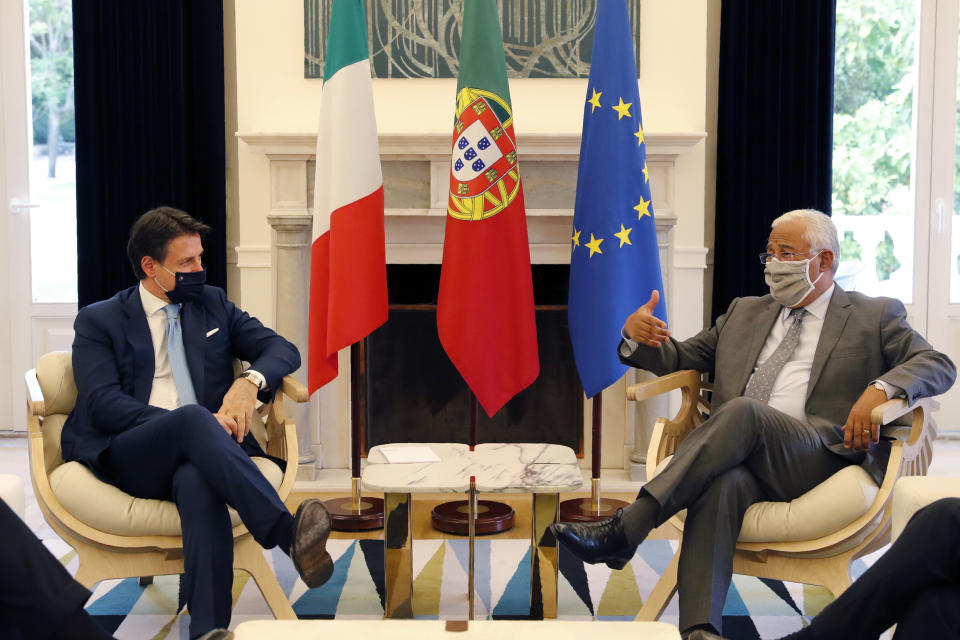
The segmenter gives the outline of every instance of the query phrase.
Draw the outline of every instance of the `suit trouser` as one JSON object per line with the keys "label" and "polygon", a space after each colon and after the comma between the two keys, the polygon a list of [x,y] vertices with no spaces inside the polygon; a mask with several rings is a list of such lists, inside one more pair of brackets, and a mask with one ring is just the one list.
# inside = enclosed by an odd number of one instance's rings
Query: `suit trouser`
{"label": "suit trouser", "polygon": [[816,640],[874,640],[889,627],[897,623],[895,640],[960,639],[960,498],[945,498],[930,504],[914,514],[898,539],[862,576],[814,619],[811,626]]}
{"label": "suit trouser", "polygon": [[813,427],[755,400],[741,397],[727,402],[680,444],[669,464],[640,490],[656,499],[660,506],[660,522],[665,521],[682,509],[688,509],[678,567],[680,630],[698,625],[709,624],[722,632],[722,611],[732,576],[733,555],[746,509],[756,501],[791,501],[851,463],[827,450]]}
{"label": "suit trouser", "polygon": [[0,530],[3,540],[0,546],[0,638],[46,638],[53,634],[68,618],[81,610],[90,595],[89,591],[73,579],[63,566],[4,501],[0,500]]}
{"label": "suit trouser", "polygon": [[115,436],[103,457],[104,467],[110,478],[120,489],[136,497],[175,501],[181,519],[185,570],[181,599],[189,605],[191,638],[214,628],[228,626],[232,607],[233,559],[233,537],[227,506],[233,507],[256,541],[266,548],[279,545],[286,551],[292,538],[293,518],[273,488],[239,445],[221,426],[207,409],[198,405],[187,405]]}

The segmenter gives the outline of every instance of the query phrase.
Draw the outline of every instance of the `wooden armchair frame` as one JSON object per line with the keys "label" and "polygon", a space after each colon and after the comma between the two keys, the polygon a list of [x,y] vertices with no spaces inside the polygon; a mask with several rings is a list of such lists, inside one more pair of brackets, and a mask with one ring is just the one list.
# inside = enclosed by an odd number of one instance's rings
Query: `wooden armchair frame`
{"label": "wooden armchair frame", "polygon": [[[148,583],[151,576],[184,573],[182,536],[165,535],[123,536],[100,531],[76,518],[58,500],[51,487],[44,453],[43,422],[46,415],[44,398],[34,368],[26,373],[29,450],[32,483],[38,503],[46,520],[58,535],[77,552],[80,564],[75,579],[89,589],[100,580],[114,578],[141,577],[141,584]],[[283,396],[301,404],[309,400],[307,388],[291,376],[286,376],[272,403],[262,406],[258,411],[265,420],[267,439],[267,453],[288,461],[278,492],[284,502],[292,490],[298,467],[298,449],[295,423],[284,413]],[[264,556],[262,549],[243,524],[233,527],[234,551],[234,568],[246,571],[254,580],[275,617],[279,619],[298,619]]]}
{"label": "wooden armchair frame", "polygon": [[[936,435],[936,426],[930,414],[937,404],[929,398],[910,405],[904,399],[892,399],[875,408],[871,416],[873,422],[882,426],[882,435],[894,438],[885,476],[874,501],[865,513],[842,529],[816,539],[796,541],[738,542],[733,565],[734,573],[824,586],[836,597],[850,585],[849,567],[854,560],[887,544],[890,538],[891,498],[896,480],[903,476],[925,475],[932,457],[932,442]],[[706,394],[713,387],[702,381],[700,373],[694,370],[684,370],[628,387],[627,399],[640,401],[679,389],[683,400],[673,419],[661,418],[656,421],[647,456],[647,477],[651,478],[658,465],[677,448],[684,438],[705,421],[710,406]],[[638,614],[637,620],[648,621],[658,619],[677,590],[678,550]],[[891,424],[908,413],[910,424],[902,427]],[[669,522],[682,533],[683,522],[674,516]]]}

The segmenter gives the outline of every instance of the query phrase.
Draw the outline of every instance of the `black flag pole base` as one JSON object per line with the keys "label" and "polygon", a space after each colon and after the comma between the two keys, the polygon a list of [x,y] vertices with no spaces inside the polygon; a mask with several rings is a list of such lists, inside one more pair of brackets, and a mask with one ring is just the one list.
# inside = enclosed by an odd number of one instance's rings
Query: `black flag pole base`
{"label": "black flag pole base", "polygon": [[[489,534],[502,532],[511,529],[515,523],[515,513],[512,507],[504,503],[487,500],[477,500],[475,530],[476,534]],[[431,524],[435,530],[458,535],[469,535],[470,507],[468,500],[460,500],[439,504],[431,511]]]}
{"label": "black flag pole base", "polygon": [[361,497],[359,489],[359,478],[352,478],[352,496],[336,498],[324,501],[324,505],[327,509],[332,519],[332,529],[339,531],[364,531],[384,528],[384,502],[381,498]]}
{"label": "black flag pole base", "polygon": [[612,517],[616,514],[617,510],[626,507],[629,503],[621,500],[608,498],[601,498],[599,492],[599,479],[593,478],[592,483],[591,497],[566,500],[560,503],[560,522],[592,522]]}

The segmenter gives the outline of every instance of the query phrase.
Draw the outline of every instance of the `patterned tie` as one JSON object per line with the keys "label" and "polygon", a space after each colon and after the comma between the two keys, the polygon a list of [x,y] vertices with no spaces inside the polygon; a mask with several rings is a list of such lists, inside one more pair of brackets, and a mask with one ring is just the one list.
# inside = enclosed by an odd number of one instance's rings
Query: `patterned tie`
{"label": "patterned tie", "polygon": [[783,367],[792,355],[799,343],[802,321],[807,312],[805,308],[797,308],[790,312],[789,317],[792,321],[783,339],[774,352],[764,363],[759,366],[747,384],[744,395],[764,403],[768,403],[775,380]]}
{"label": "patterned tie", "polygon": [[166,334],[167,351],[174,381],[178,394],[181,406],[197,403],[193,386],[185,355],[181,326],[179,322],[179,305],[171,303],[163,307],[167,315]]}

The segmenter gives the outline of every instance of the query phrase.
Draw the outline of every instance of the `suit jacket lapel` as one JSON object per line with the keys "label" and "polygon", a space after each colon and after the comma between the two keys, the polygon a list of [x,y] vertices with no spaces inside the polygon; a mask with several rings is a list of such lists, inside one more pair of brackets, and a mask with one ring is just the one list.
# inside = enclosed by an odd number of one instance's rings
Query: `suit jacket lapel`
{"label": "suit jacket lapel", "polygon": [[771,298],[767,302],[766,307],[756,314],[755,321],[750,323],[751,335],[745,352],[745,358],[739,373],[740,377],[737,382],[737,387],[738,396],[742,394],[756,364],[758,358],[775,321],[778,319],[782,306]]}
{"label": "suit jacket lapel", "polygon": [[836,345],[851,311],[848,294],[838,286],[836,286],[827,309],[811,369],[810,377],[805,401],[809,399],[812,391],[816,385],[830,354]]}
{"label": "suit jacket lapel", "polygon": [[154,352],[152,339],[138,288],[134,288],[124,304],[124,311],[126,315],[125,328],[125,335],[134,357],[133,369],[134,375],[134,397],[139,401],[145,404],[149,402],[155,369]]}
{"label": "suit jacket lapel", "polygon": [[181,326],[187,363],[198,404],[204,405],[204,396],[203,392],[205,387],[204,374],[205,349],[206,343],[205,329],[206,325],[204,308],[196,303],[184,303],[181,308]]}

